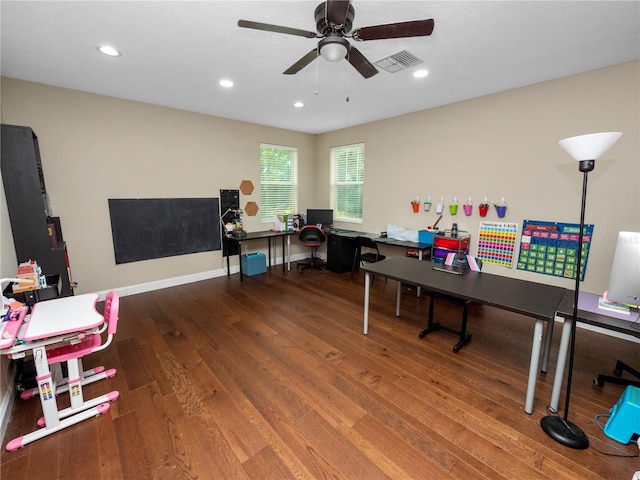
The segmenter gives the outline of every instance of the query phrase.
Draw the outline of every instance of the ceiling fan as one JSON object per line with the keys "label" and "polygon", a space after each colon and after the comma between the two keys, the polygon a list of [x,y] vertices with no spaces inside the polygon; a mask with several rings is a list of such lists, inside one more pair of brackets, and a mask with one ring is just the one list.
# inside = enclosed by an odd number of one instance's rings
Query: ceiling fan
{"label": "ceiling fan", "polygon": [[238,20],[238,27],[248,28],[311,38],[321,38],[316,47],[282,73],[287,74],[295,74],[314,60],[320,55],[329,61],[339,61],[345,58],[364,78],[369,78],[378,73],[377,69],[367,60],[365,56],[350,43],[347,38],[357,41],[362,41],[422,36],[430,36],[434,27],[434,19],[428,19],[402,22],[358,28],[352,31],[352,27],[355,11],[349,0],[327,0],[316,7],[314,15],[316,23],[317,33],[305,30],[245,20]]}

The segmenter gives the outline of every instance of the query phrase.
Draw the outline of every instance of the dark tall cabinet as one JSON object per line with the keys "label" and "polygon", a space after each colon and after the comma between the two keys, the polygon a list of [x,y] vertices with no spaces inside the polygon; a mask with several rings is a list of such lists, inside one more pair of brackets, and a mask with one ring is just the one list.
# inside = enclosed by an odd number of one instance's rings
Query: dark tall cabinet
{"label": "dark tall cabinet", "polygon": [[340,274],[352,271],[356,248],[354,237],[349,237],[337,234],[329,233],[327,240],[327,270]]}
{"label": "dark tall cabinet", "polygon": [[7,125],[1,125],[1,139],[0,162],[5,194],[18,263],[30,260],[37,261],[45,275],[50,276],[59,275],[60,283],[60,295],[65,296],[73,295],[73,287],[70,277],[66,250],[59,217],[50,217],[49,203],[45,185],[37,137],[30,127]]}

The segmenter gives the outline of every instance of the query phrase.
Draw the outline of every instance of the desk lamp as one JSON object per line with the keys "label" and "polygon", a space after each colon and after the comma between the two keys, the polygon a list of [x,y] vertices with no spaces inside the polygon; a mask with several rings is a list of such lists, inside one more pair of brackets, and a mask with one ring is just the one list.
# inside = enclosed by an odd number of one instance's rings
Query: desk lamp
{"label": "desk lamp", "polygon": [[583,183],[578,246],[575,276],[575,284],[570,343],[569,364],[564,413],[563,417],[556,415],[549,415],[541,418],[541,427],[551,438],[568,447],[576,449],[586,449],[589,445],[588,437],[578,426],[568,420],[568,415],[574,355],[580,280],[582,267],[581,262],[583,242],[584,218],[586,201],[588,172],[594,169],[595,161],[607,151],[623,134],[619,132],[604,132],[572,137],[560,141],[560,146],[570,154],[579,164],[579,171],[583,172]]}

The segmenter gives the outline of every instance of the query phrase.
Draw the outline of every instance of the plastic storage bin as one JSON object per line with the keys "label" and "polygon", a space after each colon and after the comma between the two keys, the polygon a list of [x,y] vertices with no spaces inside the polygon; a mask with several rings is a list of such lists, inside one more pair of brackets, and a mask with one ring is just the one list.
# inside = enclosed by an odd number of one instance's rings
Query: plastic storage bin
{"label": "plastic storage bin", "polygon": [[260,274],[266,272],[266,256],[262,253],[250,253],[252,254],[241,255],[241,263],[243,274],[250,276]]}
{"label": "plastic storage bin", "polygon": [[626,388],[616,404],[610,410],[611,415],[604,428],[605,434],[611,438],[621,443],[626,444],[630,442],[633,436],[640,433],[640,389],[629,384]]}

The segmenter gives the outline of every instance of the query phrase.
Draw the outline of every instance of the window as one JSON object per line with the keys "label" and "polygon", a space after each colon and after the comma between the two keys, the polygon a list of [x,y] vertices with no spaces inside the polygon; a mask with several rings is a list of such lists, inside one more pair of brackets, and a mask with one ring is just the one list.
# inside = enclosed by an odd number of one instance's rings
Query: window
{"label": "window", "polygon": [[297,149],[289,147],[261,144],[260,151],[261,217],[263,222],[273,222],[274,216],[297,211]]}
{"label": "window", "polygon": [[363,207],[364,163],[364,144],[331,148],[331,185],[332,207],[334,211],[334,220],[358,223],[362,223]]}

